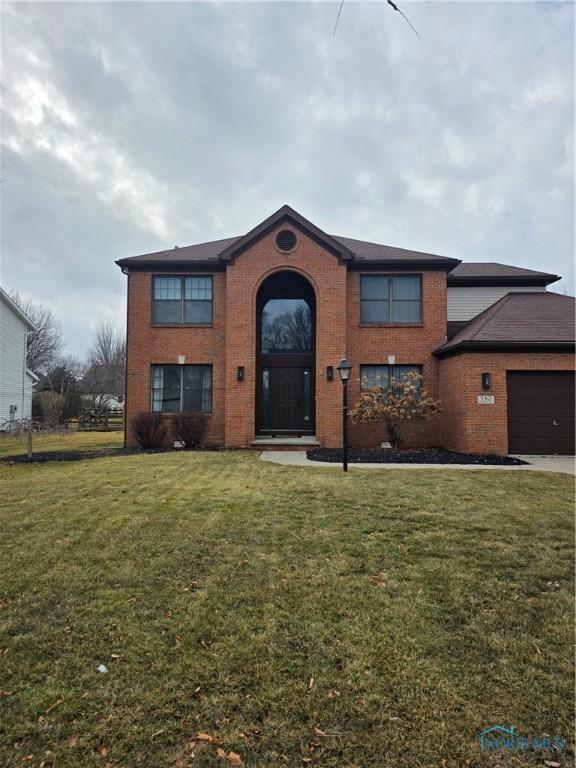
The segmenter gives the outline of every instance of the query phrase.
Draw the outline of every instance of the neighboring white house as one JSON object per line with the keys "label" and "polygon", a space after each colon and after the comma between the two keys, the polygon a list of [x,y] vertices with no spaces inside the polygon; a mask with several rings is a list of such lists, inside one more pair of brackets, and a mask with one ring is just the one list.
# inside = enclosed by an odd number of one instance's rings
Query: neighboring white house
{"label": "neighboring white house", "polygon": [[6,428],[7,422],[31,417],[32,398],[33,386],[39,378],[26,367],[27,336],[29,332],[35,330],[32,323],[0,286],[0,428]]}

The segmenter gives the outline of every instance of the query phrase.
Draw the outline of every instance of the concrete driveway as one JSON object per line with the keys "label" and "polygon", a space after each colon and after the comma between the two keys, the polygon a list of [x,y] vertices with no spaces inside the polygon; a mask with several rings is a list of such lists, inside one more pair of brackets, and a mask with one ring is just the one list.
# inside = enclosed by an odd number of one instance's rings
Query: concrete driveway
{"label": "concrete driveway", "polygon": [[[386,470],[404,468],[416,470],[421,469],[501,470],[512,471],[540,471],[576,475],[576,462],[575,457],[565,456],[517,456],[529,464],[523,465],[495,465],[443,464],[384,464],[350,463],[348,468],[379,469]],[[324,468],[329,467],[341,470],[341,464],[313,461],[308,460],[305,451],[261,451],[261,460],[278,464],[314,468]]]}

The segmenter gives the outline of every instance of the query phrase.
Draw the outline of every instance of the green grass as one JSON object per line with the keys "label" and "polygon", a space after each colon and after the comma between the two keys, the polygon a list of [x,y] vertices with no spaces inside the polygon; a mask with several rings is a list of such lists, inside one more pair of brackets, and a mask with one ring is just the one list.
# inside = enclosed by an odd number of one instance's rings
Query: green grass
{"label": "green grass", "polygon": [[[573,484],[568,476],[529,472],[388,470],[343,472],[282,467],[263,463],[252,453],[227,452],[220,454],[167,454],[108,458],[76,463],[0,467],[0,520],[3,556],[0,560],[0,688],[11,694],[0,699],[0,765],[54,768],[225,766],[216,749],[239,753],[245,766],[303,766],[379,768],[542,765],[545,758],[571,766],[570,754],[519,753],[500,756],[481,754],[476,734],[494,723],[513,724],[520,735],[563,737],[572,742]],[[211,735],[214,743],[194,739],[199,732]]]}
{"label": "green grass", "polygon": [[[39,453],[49,451],[95,450],[122,446],[124,439],[123,430],[104,432],[97,432],[77,431],[73,429],[62,434],[52,433],[34,433],[33,438],[33,453]],[[24,454],[27,452],[27,434],[22,434],[14,436],[4,435],[0,436],[0,457],[4,456]]]}

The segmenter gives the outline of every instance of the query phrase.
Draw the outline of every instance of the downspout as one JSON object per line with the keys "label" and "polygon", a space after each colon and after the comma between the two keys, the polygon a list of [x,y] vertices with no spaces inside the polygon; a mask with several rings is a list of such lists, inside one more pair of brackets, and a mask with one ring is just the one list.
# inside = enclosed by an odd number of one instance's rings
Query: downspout
{"label": "downspout", "polygon": [[126,347],[125,352],[125,374],[124,397],[124,448],[127,448],[127,410],[128,400],[127,396],[128,382],[128,355],[129,345],[128,341],[129,337],[129,316],[130,288],[129,284],[130,280],[130,271],[121,266],[122,273],[127,276],[127,291],[126,314],[126,338],[125,343]]}
{"label": "downspout", "polygon": [[[24,345],[23,374],[22,383],[21,406],[21,419],[26,418],[24,414],[25,396],[26,387],[27,369],[27,352],[29,331],[30,330],[26,329],[24,337]],[[32,413],[30,413],[30,418],[31,420]]]}

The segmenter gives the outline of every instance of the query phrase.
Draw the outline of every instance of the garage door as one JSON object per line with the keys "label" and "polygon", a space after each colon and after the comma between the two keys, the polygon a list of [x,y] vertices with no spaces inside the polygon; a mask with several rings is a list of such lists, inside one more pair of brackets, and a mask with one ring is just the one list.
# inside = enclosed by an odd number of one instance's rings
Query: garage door
{"label": "garage door", "polygon": [[575,378],[572,372],[514,372],[508,371],[507,375],[509,452],[513,454],[574,454],[575,428]]}

